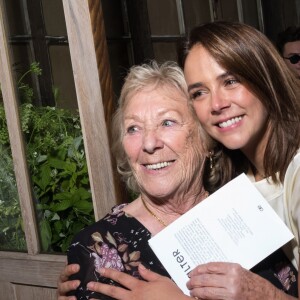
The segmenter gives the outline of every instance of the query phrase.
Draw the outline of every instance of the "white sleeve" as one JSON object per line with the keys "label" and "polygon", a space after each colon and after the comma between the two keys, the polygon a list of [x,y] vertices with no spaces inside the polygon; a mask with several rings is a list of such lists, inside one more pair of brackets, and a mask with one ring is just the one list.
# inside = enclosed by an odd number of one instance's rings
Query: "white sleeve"
{"label": "white sleeve", "polygon": [[285,176],[284,183],[284,200],[285,210],[287,225],[291,230],[295,237],[295,239],[292,244],[293,244],[293,252],[295,261],[298,268],[299,262],[299,252],[300,230],[300,153],[298,153],[293,160],[289,166]]}
{"label": "white sleeve", "polygon": [[296,171],[294,178],[294,182],[292,191],[291,196],[291,202],[290,208],[291,218],[293,223],[293,227],[295,231],[296,232],[293,232],[298,234],[297,238],[298,242],[298,249],[299,251],[300,231],[300,166],[299,166]]}

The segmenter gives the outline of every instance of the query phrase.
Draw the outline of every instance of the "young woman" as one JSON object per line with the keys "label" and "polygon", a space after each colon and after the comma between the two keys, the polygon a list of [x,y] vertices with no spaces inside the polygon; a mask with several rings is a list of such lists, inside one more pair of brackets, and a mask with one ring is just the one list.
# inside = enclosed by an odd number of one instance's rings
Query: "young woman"
{"label": "young woman", "polygon": [[[253,181],[255,185],[295,235],[295,239],[283,248],[283,252],[298,270],[299,260],[300,196],[300,160],[298,152],[300,145],[300,93],[298,81],[286,66],[284,62],[272,44],[262,33],[247,25],[238,23],[216,22],[197,27],[192,30],[184,48],[182,62],[190,96],[199,120],[207,133],[232,153],[240,152],[244,156],[243,163],[248,175]],[[211,272],[209,276],[210,280],[207,284],[211,286],[212,277],[217,277],[220,283],[222,276],[240,281],[237,287],[246,287],[242,282],[244,276],[239,277],[235,276],[229,277],[230,271],[225,270],[226,266],[222,266],[220,270]],[[256,287],[261,286],[261,298],[284,299],[282,294],[274,289],[267,290],[261,281],[253,282]],[[290,285],[295,279],[295,273],[290,277],[286,274],[282,274],[283,289],[288,293]],[[199,296],[202,297],[201,288],[201,276],[192,278],[190,283],[196,293],[198,287]],[[221,284],[210,288],[210,292],[215,291],[220,288]],[[236,161],[235,165],[240,167],[241,161]],[[199,267],[197,272],[202,273],[204,269]],[[247,299],[247,293],[239,299]],[[248,299],[256,299],[254,294]],[[243,270],[237,271],[242,275]]]}

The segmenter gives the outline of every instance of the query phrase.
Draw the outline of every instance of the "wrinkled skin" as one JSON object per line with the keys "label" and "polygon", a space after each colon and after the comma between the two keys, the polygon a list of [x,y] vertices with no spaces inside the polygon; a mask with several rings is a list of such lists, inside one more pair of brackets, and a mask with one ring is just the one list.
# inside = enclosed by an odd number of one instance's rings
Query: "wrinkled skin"
{"label": "wrinkled skin", "polygon": [[266,299],[273,300],[277,299],[280,300],[297,299],[287,295],[278,289],[266,280],[259,276],[243,268],[239,264],[231,263],[226,263],[216,262],[201,265],[196,268],[190,273],[191,278],[187,285],[191,292],[191,296],[196,296],[200,299],[213,299],[236,300],[240,299],[247,300],[253,300]]}

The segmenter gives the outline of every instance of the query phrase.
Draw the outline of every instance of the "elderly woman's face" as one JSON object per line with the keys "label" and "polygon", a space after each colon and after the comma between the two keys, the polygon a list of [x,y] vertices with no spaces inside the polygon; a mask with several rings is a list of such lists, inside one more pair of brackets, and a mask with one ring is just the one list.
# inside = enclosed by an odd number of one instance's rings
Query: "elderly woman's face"
{"label": "elderly woman's face", "polygon": [[173,87],[158,87],[140,91],[127,100],[128,102],[124,110],[124,127],[125,131],[123,139],[123,145],[128,158],[129,162],[137,181],[142,189],[153,196],[161,197],[173,195],[175,193],[188,188],[193,180],[198,176],[203,160],[203,151],[197,123],[196,123],[191,114],[188,107],[188,101],[183,93]]}

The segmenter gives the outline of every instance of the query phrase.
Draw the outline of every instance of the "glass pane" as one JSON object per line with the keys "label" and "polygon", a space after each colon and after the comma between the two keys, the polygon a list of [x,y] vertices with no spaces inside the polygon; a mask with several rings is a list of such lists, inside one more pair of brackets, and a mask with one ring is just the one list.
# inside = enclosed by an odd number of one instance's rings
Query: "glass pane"
{"label": "glass pane", "polygon": [[298,0],[284,0],[286,1],[273,0],[272,2],[266,1],[262,1],[264,20],[265,30],[265,34],[274,42],[276,42],[278,35],[278,33],[284,31],[288,27],[292,25],[296,26],[300,26],[300,4]]}
{"label": "glass pane", "polygon": [[53,85],[53,89],[55,92],[55,98],[56,106],[62,108],[70,109],[74,111],[78,108],[77,103],[75,88],[73,77],[71,61],[69,47],[65,46],[50,46],[49,50],[52,72]]}
{"label": "glass pane", "polygon": [[169,60],[173,61],[177,61],[177,47],[175,43],[154,43],[153,46],[155,57],[155,58],[158,62],[162,63],[165,61]]}
{"label": "glass pane", "polygon": [[27,27],[26,22],[26,17],[25,17],[23,5],[24,1],[22,0],[12,0],[8,1],[2,1],[5,3],[5,7],[7,12],[7,19],[10,20],[14,19],[14,22],[10,22],[10,34],[13,35],[20,35],[29,34],[29,27]]}
{"label": "glass pane", "polygon": [[127,17],[122,4],[123,1],[102,0],[101,3],[103,12],[103,16],[105,25],[105,29],[106,35],[108,39],[114,38],[121,38],[125,35],[129,36],[129,29]]}
{"label": "glass pane", "polygon": [[[36,208],[37,224],[40,237],[42,252],[65,252],[75,234],[84,227],[94,222],[94,215],[85,153],[75,91],[69,51],[68,46],[51,46],[49,50],[49,56],[43,57],[40,62],[33,49],[34,40],[30,40],[25,43],[15,43],[11,45],[13,69],[19,98],[19,108],[25,145],[27,164],[30,175],[33,199]],[[42,84],[49,83],[48,90],[52,91],[56,102],[56,106],[42,106],[43,100],[41,95]],[[62,5],[57,5],[54,20],[58,23],[64,22],[62,10]],[[43,7],[45,15],[54,15],[53,8],[50,4]],[[12,16],[9,20],[9,30],[14,27],[16,16]],[[49,60],[50,70],[42,69],[45,64],[45,57]],[[42,10],[38,10],[33,13],[40,14]],[[22,220],[27,223],[33,220]],[[10,99],[2,99],[9,103]]]}
{"label": "glass pane", "polygon": [[248,24],[258,29],[259,29],[258,11],[257,4],[256,0],[243,0],[242,3],[244,23]]}
{"label": "glass pane", "polygon": [[110,64],[110,68],[112,76],[113,85],[114,93],[116,96],[116,101],[118,99],[123,82],[124,77],[127,75],[127,72],[132,63],[131,63],[129,58],[131,57],[131,50],[130,43],[126,43],[125,41],[121,42],[108,43],[108,48]]}
{"label": "glass pane", "polygon": [[239,21],[238,14],[238,12],[236,0],[222,0],[217,2],[216,3],[216,20]]}
{"label": "glass pane", "polygon": [[165,1],[157,0],[148,0],[147,2],[150,26],[152,35],[179,35],[180,33],[178,19],[178,15],[177,8],[175,0],[163,0]]}
{"label": "glass pane", "polygon": [[192,28],[203,23],[211,21],[210,9],[209,2],[208,0],[183,0],[182,2],[186,29],[187,32]]}
{"label": "glass pane", "polygon": [[67,32],[65,22],[63,8],[62,0],[42,0],[42,7],[43,11],[42,12],[44,16],[45,27],[47,34],[47,35],[54,36],[67,36]]}
{"label": "glass pane", "polygon": [[0,101],[0,175],[0,250],[21,251],[25,251],[26,249],[25,235],[22,226],[22,220],[17,189],[10,146],[4,109],[2,98]]}

